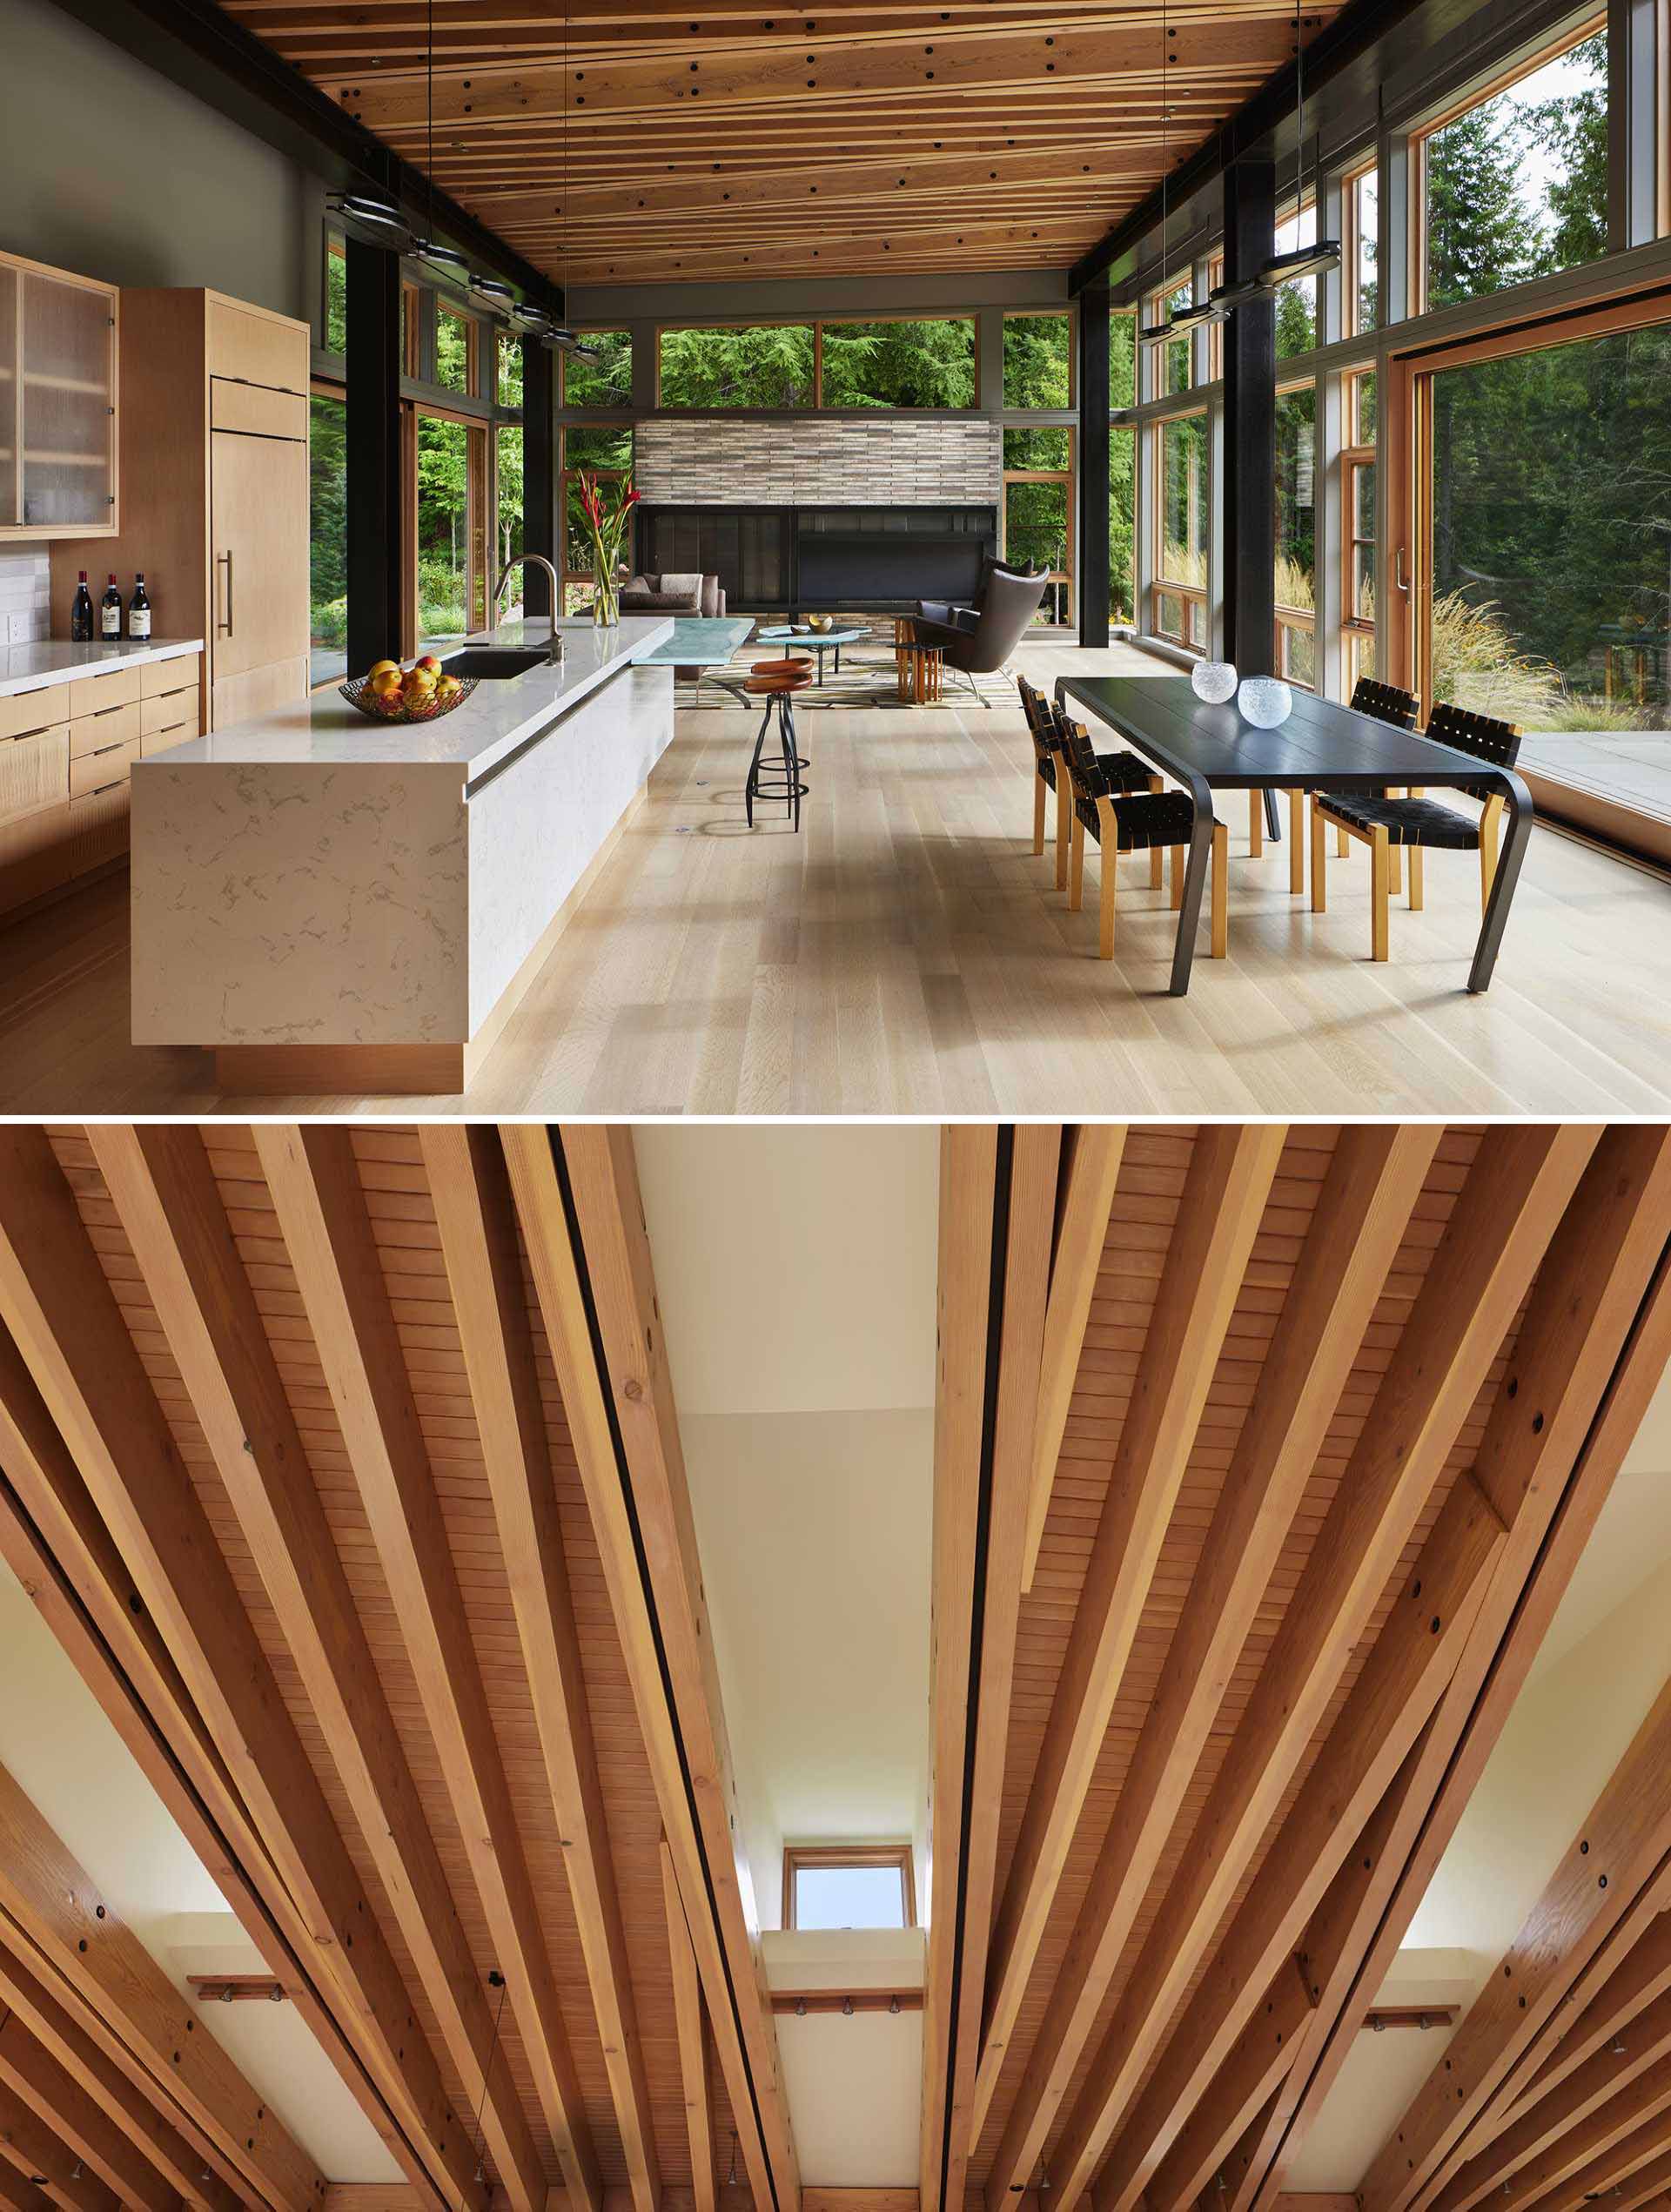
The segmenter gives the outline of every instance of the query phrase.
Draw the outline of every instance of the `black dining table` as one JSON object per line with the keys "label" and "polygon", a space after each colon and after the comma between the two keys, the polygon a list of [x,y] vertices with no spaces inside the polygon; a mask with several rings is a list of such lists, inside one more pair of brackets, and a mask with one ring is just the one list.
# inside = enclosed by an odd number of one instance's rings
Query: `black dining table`
{"label": "black dining table", "polygon": [[1190,791],[1197,814],[1188,855],[1171,984],[1174,996],[1187,992],[1210,862],[1215,791],[1377,793],[1387,789],[1480,789],[1500,791],[1507,801],[1507,827],[1474,951],[1467,989],[1477,993],[1487,988],[1534,817],[1533,803],[1525,782],[1513,771],[1305,691],[1293,691],[1292,712],[1276,729],[1261,729],[1243,718],[1234,701],[1215,705],[1199,699],[1185,676],[1062,676],[1055,685],[1057,705],[1072,702],[1114,730],[1135,752]]}

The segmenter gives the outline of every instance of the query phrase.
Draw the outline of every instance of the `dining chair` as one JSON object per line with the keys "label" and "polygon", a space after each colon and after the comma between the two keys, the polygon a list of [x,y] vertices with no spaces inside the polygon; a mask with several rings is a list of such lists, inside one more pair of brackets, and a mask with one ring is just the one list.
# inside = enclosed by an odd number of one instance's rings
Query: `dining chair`
{"label": "dining chair", "polygon": [[[1018,690],[1035,751],[1034,854],[1043,855],[1047,788],[1056,793],[1056,889],[1067,889],[1072,795],[1067,776],[1058,775],[1057,764],[1062,752],[1064,718],[1052,699],[1032,686],[1024,677],[1017,676]],[[1111,790],[1124,793],[1141,791],[1158,793],[1164,790],[1164,779],[1131,750],[1120,750],[1095,756]],[[1151,888],[1162,887],[1162,848],[1155,846],[1151,857]]]}
{"label": "dining chair", "polygon": [[[1359,677],[1348,703],[1351,709],[1408,731],[1416,729],[1419,714],[1419,700],[1416,694],[1370,677]],[[1304,802],[1308,794],[1299,788],[1290,792],[1291,890],[1297,894],[1304,890],[1303,857],[1305,848]],[[1348,832],[1337,827],[1337,857],[1346,857],[1349,851]],[[1395,879],[1392,889],[1400,887]]]}
{"label": "dining chair", "polygon": [[[1392,853],[1407,848],[1409,854],[1409,905],[1419,911],[1424,902],[1423,854],[1426,848],[1480,851],[1482,911],[1488,899],[1497,863],[1500,823],[1506,803],[1501,792],[1483,785],[1463,787],[1460,794],[1482,803],[1477,820],[1413,789],[1403,797],[1313,794],[1312,816],[1312,911],[1326,911],[1323,849],[1327,823],[1371,847],[1372,958],[1381,962],[1389,957],[1389,918]],[[1512,768],[1519,758],[1522,733],[1516,725],[1446,702],[1433,707],[1426,736],[1499,767]]]}
{"label": "dining chair", "polygon": [[[1183,875],[1183,854],[1195,828],[1195,803],[1184,791],[1164,789],[1137,791],[1112,790],[1084,725],[1064,716],[1062,758],[1071,783],[1073,801],[1069,892],[1070,911],[1082,908],[1084,842],[1089,834],[1100,846],[1099,958],[1111,961],[1114,949],[1118,853],[1147,849],[1151,854],[1151,887],[1159,885],[1158,854],[1170,846],[1173,854],[1174,905]],[[1225,828],[1214,824],[1211,943],[1213,957],[1224,957],[1225,931]]]}

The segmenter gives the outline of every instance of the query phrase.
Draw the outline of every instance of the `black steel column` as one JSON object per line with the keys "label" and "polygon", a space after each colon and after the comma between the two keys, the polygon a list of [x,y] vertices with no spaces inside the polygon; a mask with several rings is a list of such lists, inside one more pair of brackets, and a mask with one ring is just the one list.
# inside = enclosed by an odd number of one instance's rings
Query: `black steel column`
{"label": "black steel column", "polygon": [[399,411],[401,271],[397,253],[350,239],[346,245],[346,517],[347,658],[350,673],[359,673],[383,657],[398,657],[403,646],[404,576]]}
{"label": "black steel column", "polygon": [[[542,555],[558,568],[558,544],[554,353],[536,337],[526,336],[522,343],[523,390],[523,472],[524,491],[523,546],[525,552]],[[522,569],[524,609],[529,616],[553,615],[550,582],[543,570],[529,563]]]}
{"label": "black steel column", "polygon": [[1109,643],[1111,604],[1110,487],[1110,298],[1106,286],[1091,286],[1078,295],[1078,427],[1077,462],[1078,545],[1077,579],[1079,644],[1083,647],[1105,647]]}
{"label": "black steel column", "polygon": [[[1224,333],[1224,479],[1219,503],[1223,524],[1225,655],[1244,674],[1271,674],[1274,657],[1274,597],[1276,454],[1274,293],[1265,292],[1232,310]],[[1243,157],[1226,167],[1224,182],[1225,283],[1231,286],[1252,277],[1275,251],[1275,182],[1273,160],[1265,157]]]}

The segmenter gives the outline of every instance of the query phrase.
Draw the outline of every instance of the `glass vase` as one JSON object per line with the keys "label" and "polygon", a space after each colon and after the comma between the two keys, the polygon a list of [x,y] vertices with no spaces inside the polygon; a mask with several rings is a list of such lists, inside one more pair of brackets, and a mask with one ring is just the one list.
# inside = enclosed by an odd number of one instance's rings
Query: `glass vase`
{"label": "glass vase", "polygon": [[620,584],[614,565],[594,559],[593,565],[593,616],[594,626],[601,629],[618,627],[620,620]]}

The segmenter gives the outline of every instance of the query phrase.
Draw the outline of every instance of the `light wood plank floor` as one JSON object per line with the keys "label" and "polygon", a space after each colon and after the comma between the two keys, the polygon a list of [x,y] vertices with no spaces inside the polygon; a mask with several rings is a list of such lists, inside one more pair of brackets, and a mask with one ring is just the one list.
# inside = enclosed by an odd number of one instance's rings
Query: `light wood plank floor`
{"label": "light wood plank floor", "polygon": [[[1330,862],[1330,913],[1319,918],[1289,894],[1286,844],[1247,857],[1245,804],[1232,802],[1230,958],[1198,957],[1187,999],[1164,995],[1175,922],[1139,859],[1124,864],[1117,962],[1097,960],[1093,857],[1085,911],[1070,915],[1030,846],[1030,752],[1021,716],[964,702],[943,710],[826,710],[802,717],[812,789],[799,838],[779,823],[747,833],[740,798],[754,724],[735,712],[685,712],[648,797],[464,1099],[221,1099],[205,1054],[128,1045],[125,881],[119,877],[0,935],[0,1112],[70,1114],[285,1112],[775,1115],[802,1113],[1657,1115],[1671,1111],[1671,884],[1550,831],[1534,836],[1492,992],[1473,998],[1463,987],[1479,917],[1473,856],[1429,854],[1426,912],[1394,906],[1390,964],[1371,965],[1365,851]],[[1154,672],[1155,661],[1119,648],[1097,655],[1030,645],[1022,663],[1041,684],[1070,666]]]}

